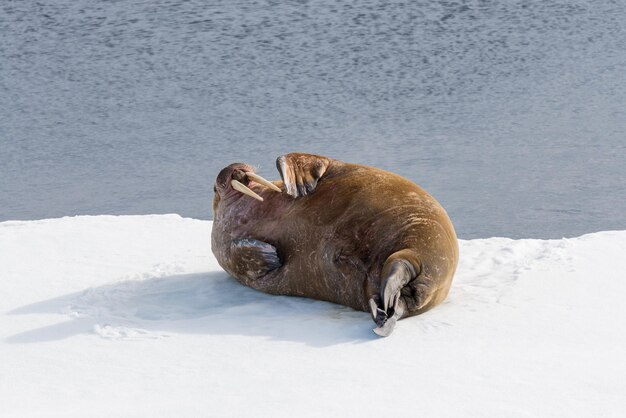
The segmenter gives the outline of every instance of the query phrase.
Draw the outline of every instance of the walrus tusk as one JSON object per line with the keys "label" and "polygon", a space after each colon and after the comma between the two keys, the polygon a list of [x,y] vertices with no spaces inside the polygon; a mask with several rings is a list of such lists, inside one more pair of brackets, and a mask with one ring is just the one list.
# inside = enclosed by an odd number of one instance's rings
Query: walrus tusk
{"label": "walrus tusk", "polygon": [[246,176],[251,179],[262,185],[263,185],[277,192],[281,192],[281,189],[277,186],[272,183],[259,175],[251,172],[246,172]]}
{"label": "walrus tusk", "polygon": [[254,198],[260,201],[263,201],[264,199],[256,193],[243,184],[238,181],[233,179],[232,181],[231,179],[231,185],[234,189],[238,191]]}

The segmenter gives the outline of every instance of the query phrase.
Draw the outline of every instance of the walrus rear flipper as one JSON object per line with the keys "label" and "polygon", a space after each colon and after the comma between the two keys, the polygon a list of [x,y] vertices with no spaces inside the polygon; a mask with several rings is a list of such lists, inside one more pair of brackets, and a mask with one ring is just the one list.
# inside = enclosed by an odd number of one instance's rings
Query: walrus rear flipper
{"label": "walrus rear flipper", "polygon": [[253,280],[263,276],[269,272],[280,267],[281,263],[275,247],[268,243],[259,240],[248,238],[241,238],[233,241],[231,245],[231,260],[236,260],[236,264],[232,266],[232,270],[237,278],[245,278]]}
{"label": "walrus rear flipper", "polygon": [[408,261],[402,258],[391,256],[387,261],[383,269],[383,274],[380,294],[370,299],[369,303],[372,316],[377,325],[374,331],[377,334],[385,337],[391,334],[397,321],[403,317],[406,311],[406,302],[401,297],[402,289],[417,276],[415,267]]}
{"label": "walrus rear flipper", "polygon": [[312,193],[316,186],[318,181],[324,174],[330,163],[330,159],[325,157],[311,154],[297,153],[291,153],[278,157],[276,164],[284,183],[287,193],[293,197],[301,197]]}

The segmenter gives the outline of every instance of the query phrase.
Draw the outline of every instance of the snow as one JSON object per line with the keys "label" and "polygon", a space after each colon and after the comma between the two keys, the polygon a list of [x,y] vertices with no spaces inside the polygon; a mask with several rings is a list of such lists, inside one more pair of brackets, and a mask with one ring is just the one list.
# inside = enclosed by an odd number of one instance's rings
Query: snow
{"label": "snow", "polygon": [[626,231],[599,232],[567,240],[516,240],[496,238],[461,241],[461,262],[448,300],[424,315],[401,321],[390,338],[376,338],[369,315],[325,302],[266,295],[239,285],[220,269],[210,251],[211,222],[170,215],[84,216],[34,221],[0,222],[0,416],[384,416],[602,416],[621,416],[626,409],[626,361],[622,358],[626,348],[626,279]]}

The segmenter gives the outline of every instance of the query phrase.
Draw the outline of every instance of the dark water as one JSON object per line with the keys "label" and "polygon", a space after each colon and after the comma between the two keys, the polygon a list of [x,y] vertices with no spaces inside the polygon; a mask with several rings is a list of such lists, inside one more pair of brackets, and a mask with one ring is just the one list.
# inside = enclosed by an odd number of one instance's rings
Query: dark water
{"label": "dark water", "polygon": [[0,219],[34,219],[80,214],[176,213],[197,218],[210,218],[211,183],[221,167],[238,160],[258,165],[261,174],[276,179],[275,156],[292,151],[313,152],[396,171],[427,188],[447,209],[461,237],[562,237],[600,230],[626,229],[626,5],[623,1],[324,1],[256,2],[50,0],[37,1],[7,1],[0,3]]}

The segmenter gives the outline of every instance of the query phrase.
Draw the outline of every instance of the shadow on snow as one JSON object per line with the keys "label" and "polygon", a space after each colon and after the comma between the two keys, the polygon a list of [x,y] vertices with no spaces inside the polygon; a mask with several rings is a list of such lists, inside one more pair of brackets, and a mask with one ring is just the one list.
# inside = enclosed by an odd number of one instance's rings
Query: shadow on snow
{"label": "shadow on snow", "polygon": [[331,303],[296,297],[267,295],[241,285],[222,272],[179,275],[141,280],[125,281],[93,288],[24,306],[9,312],[15,314],[57,313],[69,315],[71,320],[27,331],[8,337],[5,341],[9,343],[32,343],[58,340],[78,335],[96,333],[106,338],[119,339],[138,339],[166,337],[168,332],[219,335],[242,335],[266,337],[270,339],[300,342],[312,346],[325,346],[343,343],[358,343],[376,339],[371,330],[374,326],[369,314]]}

